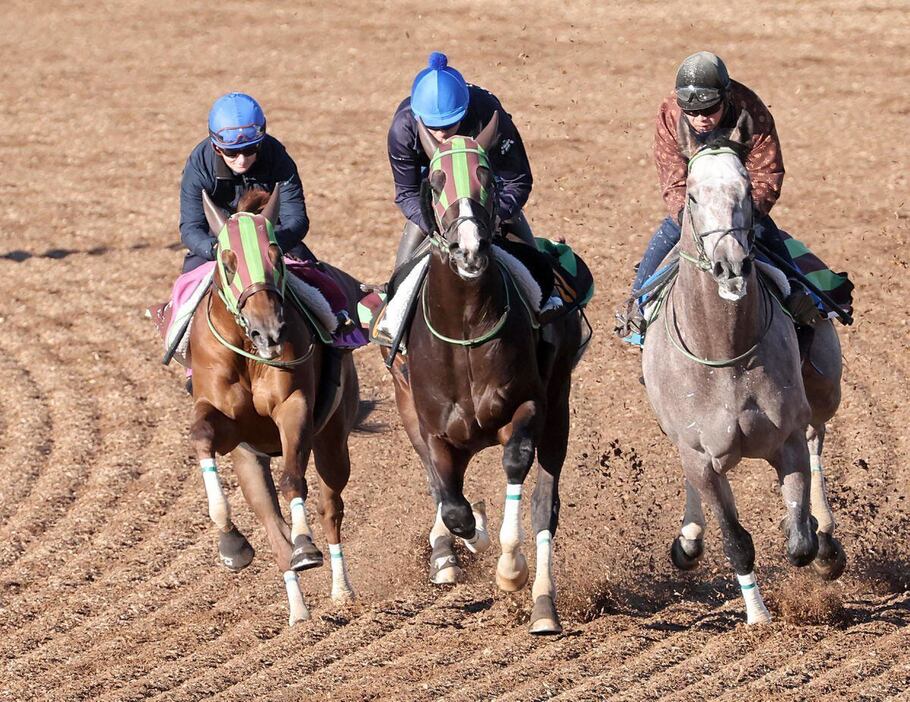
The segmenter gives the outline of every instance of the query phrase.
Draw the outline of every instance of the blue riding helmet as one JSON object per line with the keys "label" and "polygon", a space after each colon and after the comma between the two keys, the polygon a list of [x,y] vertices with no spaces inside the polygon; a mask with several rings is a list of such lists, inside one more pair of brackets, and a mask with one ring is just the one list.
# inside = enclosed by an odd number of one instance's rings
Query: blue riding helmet
{"label": "blue riding helmet", "polygon": [[415,77],[411,91],[411,109],[416,116],[421,118],[427,127],[436,128],[447,127],[460,121],[466,113],[469,103],[469,92],[465,80],[457,70],[448,66],[446,55],[440,52],[434,52],[429,55],[428,66]]}
{"label": "blue riding helmet", "polygon": [[208,121],[209,133],[213,145],[222,149],[235,149],[255,145],[263,140],[266,130],[266,118],[259,104],[248,94],[232,92],[217,99],[210,110]]}

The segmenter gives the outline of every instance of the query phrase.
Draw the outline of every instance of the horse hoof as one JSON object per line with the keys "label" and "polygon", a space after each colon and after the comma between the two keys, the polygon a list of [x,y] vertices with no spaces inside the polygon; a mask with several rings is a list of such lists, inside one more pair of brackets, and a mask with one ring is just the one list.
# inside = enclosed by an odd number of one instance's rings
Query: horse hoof
{"label": "horse hoof", "polygon": [[309,612],[305,607],[303,612],[299,614],[290,616],[288,622],[289,627],[293,627],[298,624],[308,621],[311,617]]}
{"label": "horse hoof", "polygon": [[813,568],[820,577],[827,581],[837,580],[844,572],[847,561],[845,551],[838,540],[827,534],[818,534],[819,544],[818,554],[812,564]]}
{"label": "horse hoof", "polygon": [[237,572],[248,566],[256,554],[244,535],[233,525],[230,531],[221,533],[219,537],[219,555],[222,562],[228,569]]}
{"label": "horse hoof", "polygon": [[331,597],[332,601],[337,605],[347,605],[353,602],[357,598],[353,590],[340,590],[332,592]]}
{"label": "horse hoof", "polygon": [[541,595],[535,600],[530,619],[529,632],[535,635],[552,635],[559,634],[563,631],[555,605],[551,596],[547,595]]}
{"label": "horse hoof", "polygon": [[430,577],[430,582],[437,585],[452,585],[461,582],[465,579],[465,573],[459,566],[455,565],[431,570]]}
{"label": "horse hoof", "polygon": [[689,571],[695,569],[698,565],[703,552],[703,540],[699,539],[685,541],[690,545],[693,553],[688,553],[683,543],[681,537],[677,536],[672,543],[670,554],[673,565],[678,569],[684,571]]}
{"label": "horse hoof", "polygon": [[294,542],[294,549],[291,555],[290,562],[290,569],[296,571],[301,571],[321,566],[323,565],[323,555],[319,549],[315,546],[309,536],[301,534],[297,536]]}
{"label": "horse hoof", "polygon": [[503,559],[508,558],[505,554],[500,557],[496,573],[496,582],[498,587],[502,590],[508,592],[514,592],[523,589],[528,582],[529,576],[527,562],[523,554],[519,553],[514,556],[515,565],[515,569],[511,570],[506,566],[503,565]]}

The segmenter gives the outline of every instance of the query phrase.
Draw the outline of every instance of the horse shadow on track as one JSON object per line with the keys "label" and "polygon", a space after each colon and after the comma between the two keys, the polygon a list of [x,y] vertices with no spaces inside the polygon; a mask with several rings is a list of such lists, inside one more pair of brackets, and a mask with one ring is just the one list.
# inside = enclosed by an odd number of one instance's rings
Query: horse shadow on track
{"label": "horse shadow on track", "polygon": [[[39,258],[61,260],[73,255],[83,254],[90,256],[103,256],[113,251],[112,247],[102,246],[85,249],[51,248],[41,253],[18,249],[11,250],[0,255],[0,260],[9,260],[17,263],[21,263],[33,258]],[[151,248],[148,243],[138,243],[125,248],[131,251]],[[172,245],[164,248],[175,250],[181,245]]]}

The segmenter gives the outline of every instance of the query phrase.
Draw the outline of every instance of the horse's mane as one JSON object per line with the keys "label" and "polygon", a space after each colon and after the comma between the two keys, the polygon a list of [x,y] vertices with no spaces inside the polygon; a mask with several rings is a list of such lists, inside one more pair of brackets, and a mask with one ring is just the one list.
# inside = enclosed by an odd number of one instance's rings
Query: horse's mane
{"label": "horse's mane", "polygon": [[259,214],[268,202],[270,197],[270,193],[264,190],[253,188],[244,192],[239,201],[237,207],[237,212],[248,212],[254,214]]}

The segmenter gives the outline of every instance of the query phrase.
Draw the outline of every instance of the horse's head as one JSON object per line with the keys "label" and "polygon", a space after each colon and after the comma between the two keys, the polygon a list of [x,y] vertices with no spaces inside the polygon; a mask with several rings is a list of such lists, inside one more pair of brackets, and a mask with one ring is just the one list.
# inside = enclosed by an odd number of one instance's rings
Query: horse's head
{"label": "horse's head", "polygon": [[[724,131],[706,145],[699,145],[693,142],[681,144],[683,152],[690,155],[686,188],[687,200],[683,228],[689,230],[694,241],[698,264],[712,275],[717,283],[719,296],[735,302],[747,294],[747,280],[753,268],[754,216],[749,175],[742,161],[742,152],[751,135],[751,123],[744,112],[733,129]],[[682,134],[681,139],[691,138],[690,134]]]}
{"label": "horse's head", "polygon": [[493,175],[487,153],[488,149],[498,140],[498,113],[494,113],[490,121],[475,139],[457,135],[440,142],[428,131],[422,121],[418,119],[418,129],[421,143],[430,160],[428,180],[432,193],[432,208],[440,238],[433,241],[448,257],[460,277],[470,280],[479,277],[488,266],[495,221],[495,198],[493,188]]}
{"label": "horse's head", "polygon": [[[286,333],[283,305],[285,286],[285,271],[281,250],[276,241],[272,223],[278,211],[278,188],[277,185],[260,215],[241,210],[229,217],[212,202],[207,193],[203,191],[204,208],[211,230],[218,232],[217,260],[215,282],[220,297],[255,347],[257,354],[266,359],[276,358],[281,352]],[[249,207],[258,197],[242,199],[238,209]]]}

